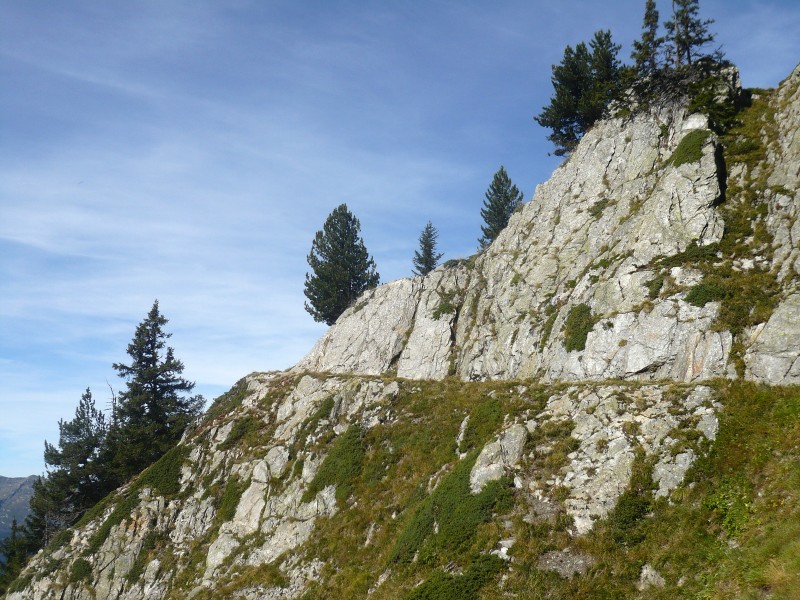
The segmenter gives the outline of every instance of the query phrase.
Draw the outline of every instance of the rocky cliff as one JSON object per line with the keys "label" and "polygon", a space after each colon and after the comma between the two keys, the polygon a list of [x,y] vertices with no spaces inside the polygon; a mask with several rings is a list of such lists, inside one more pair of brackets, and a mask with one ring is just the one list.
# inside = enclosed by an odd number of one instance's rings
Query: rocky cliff
{"label": "rocky cliff", "polygon": [[489,248],[475,257],[445,264],[424,278],[398,280],[367,293],[332,326],[305,359],[288,372],[250,374],[220,399],[176,447],[131,483],[110,496],[32,560],[8,598],[335,598],[732,597],[757,588],[762,595],[795,589],[800,509],[797,438],[800,395],[793,387],[763,387],[800,383],[800,133],[800,66],[777,90],[754,92],[736,127],[721,140],[709,130],[707,118],[677,105],[598,123]]}

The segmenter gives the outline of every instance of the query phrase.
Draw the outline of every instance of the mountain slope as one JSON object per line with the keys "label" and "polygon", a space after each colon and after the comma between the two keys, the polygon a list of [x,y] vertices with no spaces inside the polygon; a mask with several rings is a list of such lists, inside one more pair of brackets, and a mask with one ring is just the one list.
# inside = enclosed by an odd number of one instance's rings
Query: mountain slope
{"label": "mountain slope", "polygon": [[180,444],[129,484],[111,495],[33,560],[9,593],[8,598],[564,598],[789,597],[799,587],[800,473],[797,468],[800,406],[800,384],[800,223],[800,66],[775,92],[756,92],[739,125],[721,140],[707,129],[707,120],[678,106],[598,124],[485,253],[440,267],[426,277],[396,281],[368,293],[329,330],[305,359],[289,372],[251,374],[218,400]]}
{"label": "mountain slope", "polygon": [[35,476],[11,478],[0,476],[0,539],[4,538],[10,534],[12,524],[15,518],[20,526],[22,525],[29,511],[29,504],[32,494],[32,488]]}

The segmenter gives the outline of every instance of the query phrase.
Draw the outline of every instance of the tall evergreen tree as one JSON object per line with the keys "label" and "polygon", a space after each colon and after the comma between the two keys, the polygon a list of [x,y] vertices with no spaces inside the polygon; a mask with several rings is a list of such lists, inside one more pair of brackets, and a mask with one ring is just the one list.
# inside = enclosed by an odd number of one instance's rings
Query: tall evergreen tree
{"label": "tall evergreen tree", "polygon": [[413,272],[415,275],[422,276],[426,275],[436,267],[439,260],[444,254],[438,253],[436,245],[438,234],[437,230],[429,220],[419,238],[420,249],[415,252],[412,260],[414,267]]}
{"label": "tall evergreen tree", "polygon": [[708,26],[714,22],[712,19],[705,20],[699,19],[699,0],[672,0],[672,19],[664,24],[668,34],[666,38],[674,67],[690,66],[701,57],[700,48],[714,41],[714,35],[710,33]]}
{"label": "tall evergreen tree", "polygon": [[641,39],[633,42],[634,51],[631,56],[635,63],[635,69],[640,78],[653,74],[659,67],[659,57],[664,38],[658,36],[659,20],[659,14],[654,0],[646,0]]}
{"label": "tall evergreen tree", "polygon": [[378,286],[379,278],[374,261],[369,255],[360,235],[360,222],[347,208],[346,204],[341,204],[327,218],[322,229],[316,233],[307,261],[313,273],[306,273],[304,292],[308,300],[305,304],[305,308],[317,321],[332,325],[343,312],[366,290]]}
{"label": "tall evergreen tree", "polygon": [[550,102],[535,119],[542,126],[552,129],[552,134],[547,137],[556,145],[555,154],[560,156],[571,152],[583,135],[604,113],[609,104],[619,93],[622,68],[617,56],[621,46],[613,43],[610,31],[597,31],[588,47],[583,41],[574,48],[566,46],[561,64],[553,66],[552,82],[555,92]]}
{"label": "tall evergreen tree", "polygon": [[174,356],[174,349],[166,346],[166,340],[173,335],[163,330],[168,321],[159,311],[157,299],[146,317],[137,327],[132,341],[126,350],[131,359],[130,364],[116,363],[112,366],[126,382],[126,389],[119,394],[108,435],[111,458],[115,472],[121,482],[138,473],[157,459],[178,442],[186,427],[200,412],[204,401],[202,396],[188,396],[195,384],[182,377],[184,364]]}
{"label": "tall evergreen tree", "polygon": [[522,202],[523,194],[511,181],[503,166],[494,175],[493,180],[485,194],[484,206],[480,213],[486,225],[481,227],[483,235],[478,241],[482,250],[494,241],[499,233],[506,227],[511,216]]}

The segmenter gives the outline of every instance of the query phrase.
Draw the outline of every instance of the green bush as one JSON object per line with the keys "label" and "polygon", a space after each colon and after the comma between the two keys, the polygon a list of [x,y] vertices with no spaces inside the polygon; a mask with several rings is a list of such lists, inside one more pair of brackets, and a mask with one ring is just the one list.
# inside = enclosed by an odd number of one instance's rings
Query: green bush
{"label": "green bush", "polygon": [[458,451],[463,452],[469,451],[477,448],[481,448],[501,425],[503,417],[503,407],[499,398],[495,398],[487,397],[484,401],[479,404],[472,410]]}
{"label": "green bush", "polygon": [[640,453],[633,466],[629,488],[620,496],[616,506],[609,516],[607,522],[607,526],[611,532],[612,538],[616,543],[626,546],[632,546],[641,542],[645,535],[639,525],[651,510],[653,505],[653,491],[655,487],[652,477],[652,465],[645,461]]}
{"label": "green bush", "polygon": [[710,302],[721,301],[725,299],[728,294],[726,288],[717,283],[707,281],[703,281],[692,287],[687,294],[685,300],[689,303],[695,306],[701,307]]}
{"label": "green bush", "polygon": [[352,425],[334,441],[328,454],[320,466],[314,478],[302,498],[303,503],[313,499],[317,493],[329,485],[337,485],[336,493],[337,501],[342,502],[346,500],[352,491],[352,485],[361,472],[364,459],[363,432],[360,426]]}
{"label": "green bush", "polygon": [[[475,538],[479,525],[489,520],[493,513],[502,513],[510,510],[513,500],[510,481],[506,478],[488,483],[478,495],[472,495],[468,478],[479,453],[475,449],[468,457],[458,463],[453,470],[419,506],[410,521],[400,533],[390,554],[390,563],[409,563],[419,550],[419,562],[430,564],[438,564],[468,550]],[[438,532],[434,532],[434,523],[438,524]]]}
{"label": "green bush", "polygon": [[659,275],[653,279],[646,282],[645,285],[648,290],[648,296],[650,299],[654,299],[658,297],[660,293],[664,283],[665,279],[664,275]]}
{"label": "green bush", "polygon": [[189,447],[185,445],[178,445],[171,449],[144,471],[136,485],[137,489],[148,487],[158,494],[166,498],[175,497],[180,491],[180,478],[183,464],[189,453]]}
{"label": "green bush", "polygon": [[237,507],[243,493],[249,486],[249,481],[242,481],[237,477],[231,477],[227,482],[223,493],[220,499],[216,514],[216,519],[219,524],[232,520],[235,515]]}
{"label": "green bush", "polygon": [[220,444],[219,449],[224,451],[233,448],[240,440],[244,439],[253,442],[256,435],[265,425],[262,420],[252,415],[248,415],[243,418],[236,421],[230,431],[224,442]]}
{"label": "green bush", "polygon": [[414,589],[406,596],[406,600],[470,600],[477,599],[480,589],[491,581],[504,566],[503,560],[493,555],[482,555],[475,558],[474,561],[462,575],[454,575],[437,570],[427,581]]}
{"label": "green bush", "polygon": [[676,167],[686,163],[695,162],[699,161],[702,156],[702,149],[711,132],[707,130],[692,130],[683,137],[670,159],[669,162]]}
{"label": "green bush", "polygon": [[564,346],[567,351],[571,351],[575,350],[580,351],[584,351],[588,334],[591,330],[595,322],[588,305],[584,304],[578,304],[571,308],[566,318],[564,330]]}
{"label": "green bush", "polygon": [[87,560],[81,557],[74,561],[71,567],[70,572],[69,579],[71,583],[76,583],[89,578],[91,575],[92,570],[91,565]]}

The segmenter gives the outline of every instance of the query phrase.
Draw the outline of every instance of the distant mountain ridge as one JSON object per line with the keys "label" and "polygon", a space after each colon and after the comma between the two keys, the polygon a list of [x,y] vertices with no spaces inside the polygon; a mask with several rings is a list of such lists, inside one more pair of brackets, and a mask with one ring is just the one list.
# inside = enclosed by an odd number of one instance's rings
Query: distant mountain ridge
{"label": "distant mountain ridge", "polygon": [[0,540],[10,535],[12,523],[15,518],[20,525],[25,519],[29,511],[29,505],[33,490],[33,483],[37,477],[32,475],[27,477],[8,477],[0,476]]}

